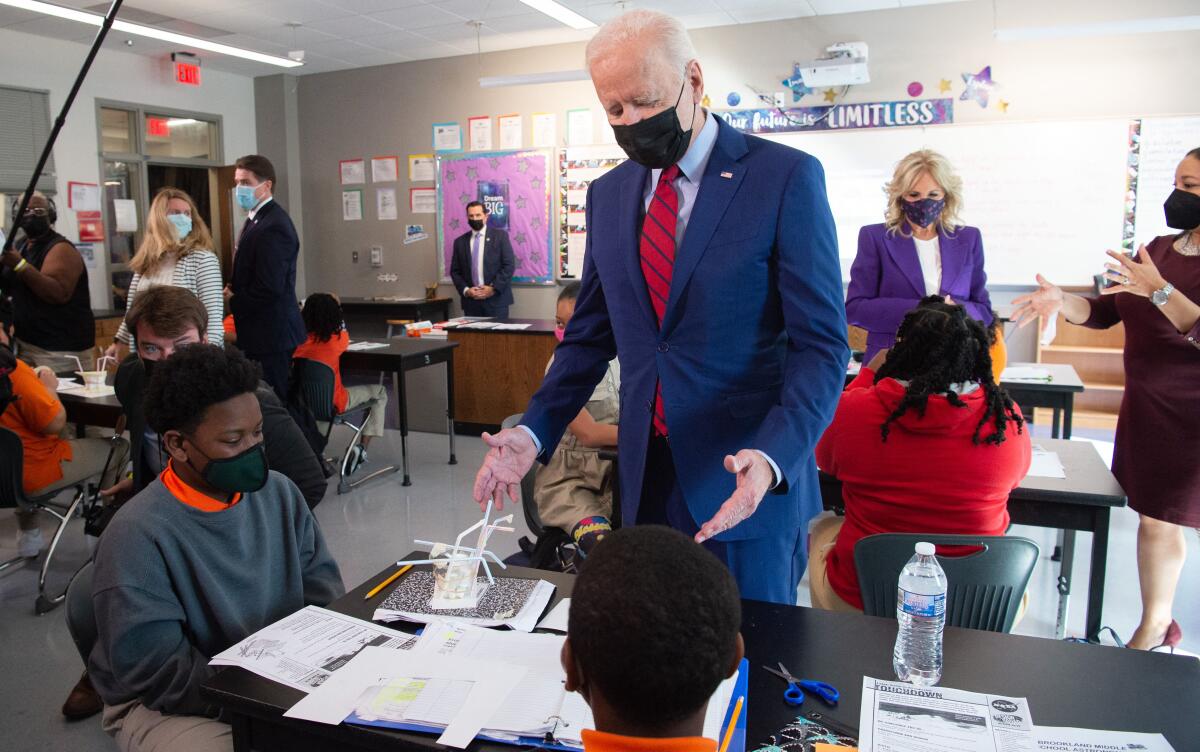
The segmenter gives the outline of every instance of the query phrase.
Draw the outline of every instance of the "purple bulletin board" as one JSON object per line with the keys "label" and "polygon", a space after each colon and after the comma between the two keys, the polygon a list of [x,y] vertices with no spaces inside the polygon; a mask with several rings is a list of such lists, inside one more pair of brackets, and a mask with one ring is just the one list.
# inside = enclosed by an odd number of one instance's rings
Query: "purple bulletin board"
{"label": "purple bulletin board", "polygon": [[553,284],[553,224],[551,220],[552,179],[550,170],[552,159],[551,151],[528,150],[510,152],[463,153],[437,156],[439,255],[439,270],[443,281],[448,281],[454,240],[469,230],[466,220],[465,205],[471,201],[482,201],[490,211],[489,228],[503,229],[508,233],[517,263],[513,281],[518,283]]}

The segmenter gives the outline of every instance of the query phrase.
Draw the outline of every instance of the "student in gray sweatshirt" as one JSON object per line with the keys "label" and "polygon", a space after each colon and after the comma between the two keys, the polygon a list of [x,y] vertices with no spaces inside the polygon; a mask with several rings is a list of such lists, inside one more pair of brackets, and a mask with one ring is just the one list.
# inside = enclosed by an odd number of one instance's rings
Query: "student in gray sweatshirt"
{"label": "student in gray sweatshirt", "polygon": [[183,346],[157,366],[146,391],[146,422],[161,438],[170,462],[159,477],[121,508],[110,523],[97,548],[93,592],[99,638],[89,659],[89,674],[104,703],[103,724],[122,750],[139,752],[232,750],[230,728],[215,719],[217,709],[204,702],[198,687],[213,673],[207,662],[214,655],[261,628],[309,604],[325,605],[345,592],[341,576],[302,494],[289,479],[268,469],[262,442],[262,415],[254,393],[259,378],[258,367],[235,350],[200,344]]}

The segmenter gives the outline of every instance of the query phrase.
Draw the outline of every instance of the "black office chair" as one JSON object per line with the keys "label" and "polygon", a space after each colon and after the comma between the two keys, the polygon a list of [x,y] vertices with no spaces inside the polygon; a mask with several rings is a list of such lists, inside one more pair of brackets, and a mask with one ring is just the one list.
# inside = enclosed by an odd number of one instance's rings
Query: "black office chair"
{"label": "black office chair", "polygon": [[[0,508],[30,507],[50,514],[59,520],[40,570],[38,581],[38,596],[35,603],[35,612],[40,615],[52,610],[66,598],[66,591],[56,595],[46,595],[46,580],[50,565],[69,521],[75,516],[81,505],[88,506],[100,504],[97,489],[89,489],[86,481],[38,496],[30,497],[24,492],[23,477],[23,446],[18,435],[9,430],[0,428]],[[73,489],[75,493],[68,505],[57,504],[53,501],[64,492]],[[0,563],[0,572],[25,560],[18,557]],[[112,450],[99,477],[104,477],[113,458]]]}
{"label": "black office chair", "polygon": [[[371,399],[343,413],[339,413],[334,405],[334,394],[335,378],[333,370],[325,364],[311,359],[298,358],[293,361],[293,375],[299,400],[312,414],[316,421],[326,423],[324,438],[327,444],[334,425],[344,425],[355,431],[354,435],[344,452],[338,467],[339,472],[338,495],[342,494],[370,480],[382,475],[396,472],[398,468],[394,465],[387,466],[354,481],[350,481],[351,461],[355,447],[360,444],[363,431],[372,412],[377,406],[377,400]],[[357,413],[361,413],[357,426],[349,418]]]}
{"label": "black office chair", "polygon": [[[572,571],[574,556],[574,543],[568,531],[545,525],[540,517],[535,496],[535,478],[539,464],[536,461],[520,482],[522,510],[528,527],[534,539],[523,538],[518,542],[522,549],[530,558],[530,567],[555,571]],[[500,426],[503,428],[513,428],[519,424],[524,413],[519,413],[506,417]]]}
{"label": "black office chair", "polygon": [[897,589],[900,573],[914,553],[915,543],[925,541],[939,546],[963,546],[980,549],[961,556],[936,555],[947,577],[946,624],[952,626],[1000,632],[1011,631],[1039,554],[1037,543],[1023,537],[893,533],[872,535],[860,539],[855,546],[854,557],[865,614],[895,618]]}
{"label": "black office chair", "polygon": [[74,576],[68,586],[66,596],[66,619],[69,632],[85,665],[88,663],[90,654],[98,636],[98,632],[92,595],[92,586],[94,570],[94,563],[89,560]]}

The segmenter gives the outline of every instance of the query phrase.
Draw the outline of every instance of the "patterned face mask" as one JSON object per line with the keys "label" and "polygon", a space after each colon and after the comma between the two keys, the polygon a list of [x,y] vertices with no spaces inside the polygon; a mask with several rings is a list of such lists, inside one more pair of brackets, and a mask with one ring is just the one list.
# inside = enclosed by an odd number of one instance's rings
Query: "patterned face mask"
{"label": "patterned face mask", "polygon": [[922,228],[927,227],[937,220],[945,207],[945,199],[924,198],[916,201],[902,200],[902,209],[909,222]]}

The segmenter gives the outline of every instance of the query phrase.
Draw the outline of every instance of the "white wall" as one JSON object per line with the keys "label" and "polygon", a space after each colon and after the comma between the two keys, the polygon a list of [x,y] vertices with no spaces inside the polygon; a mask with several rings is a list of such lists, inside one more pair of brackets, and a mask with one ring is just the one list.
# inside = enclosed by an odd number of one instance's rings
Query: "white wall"
{"label": "white wall", "polygon": [[[172,80],[169,60],[101,49],[73,105],[54,148],[59,210],[58,231],[73,240],[78,238],[74,212],[67,208],[66,193],[68,181],[100,183],[100,165],[95,100],[100,99],[190,110],[223,117],[224,163],[230,164],[240,155],[256,152],[255,104],[252,78],[204,68],[201,88],[179,85]],[[49,91],[50,119],[56,118],[88,52],[86,45],[0,29],[0,84]],[[112,307],[108,287],[107,252],[102,243],[96,243],[97,267],[88,271],[92,304],[98,310]]]}

